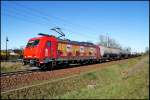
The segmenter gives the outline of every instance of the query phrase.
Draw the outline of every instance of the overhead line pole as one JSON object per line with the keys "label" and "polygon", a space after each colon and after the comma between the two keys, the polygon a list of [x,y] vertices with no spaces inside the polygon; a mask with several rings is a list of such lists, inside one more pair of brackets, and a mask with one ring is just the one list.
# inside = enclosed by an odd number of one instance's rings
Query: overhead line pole
{"label": "overhead line pole", "polygon": [[7,47],[8,37],[6,37],[6,62],[8,60],[7,49]]}

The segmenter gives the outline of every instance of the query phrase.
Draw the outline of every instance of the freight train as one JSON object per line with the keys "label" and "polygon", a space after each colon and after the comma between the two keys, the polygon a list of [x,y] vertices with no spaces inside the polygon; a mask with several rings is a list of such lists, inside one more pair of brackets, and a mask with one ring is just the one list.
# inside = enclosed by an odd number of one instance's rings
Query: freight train
{"label": "freight train", "polygon": [[82,64],[89,63],[97,63],[103,61],[114,59],[116,59],[127,58],[131,56],[130,52],[115,48],[106,47],[101,45],[96,45],[92,43],[86,42],[81,42],[73,41],[66,39],[61,39],[56,37],[52,35],[42,34],[38,34],[41,35],[41,36],[29,39],[29,40],[26,46],[23,51],[23,59],[24,65],[28,64],[39,67],[42,69],[46,69],[49,67],[53,67],[59,64],[70,64],[74,63],[74,64],[78,63]]}

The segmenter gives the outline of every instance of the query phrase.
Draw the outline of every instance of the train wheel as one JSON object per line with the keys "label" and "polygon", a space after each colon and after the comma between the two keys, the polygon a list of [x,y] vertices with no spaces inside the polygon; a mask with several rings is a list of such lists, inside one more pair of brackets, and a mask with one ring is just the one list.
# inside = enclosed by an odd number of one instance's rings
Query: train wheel
{"label": "train wheel", "polygon": [[48,63],[40,65],[41,70],[43,71],[47,71],[49,67],[48,68]]}
{"label": "train wheel", "polygon": [[53,70],[56,65],[56,62],[50,62],[46,64],[47,71],[48,70]]}
{"label": "train wheel", "polygon": [[23,61],[23,65],[27,65],[27,62],[25,61]]}

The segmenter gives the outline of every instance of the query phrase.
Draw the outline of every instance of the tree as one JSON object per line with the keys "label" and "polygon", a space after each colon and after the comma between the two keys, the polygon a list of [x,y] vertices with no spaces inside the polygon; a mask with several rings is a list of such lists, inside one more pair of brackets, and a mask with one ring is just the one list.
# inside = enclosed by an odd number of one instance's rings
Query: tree
{"label": "tree", "polygon": [[123,48],[121,46],[116,40],[109,37],[108,36],[100,35],[98,44],[100,44],[104,46],[116,48],[121,48],[119,49]]}
{"label": "tree", "polygon": [[100,44],[104,46],[107,46],[107,40],[106,36],[102,35],[100,35],[99,39],[99,43],[97,44]]}

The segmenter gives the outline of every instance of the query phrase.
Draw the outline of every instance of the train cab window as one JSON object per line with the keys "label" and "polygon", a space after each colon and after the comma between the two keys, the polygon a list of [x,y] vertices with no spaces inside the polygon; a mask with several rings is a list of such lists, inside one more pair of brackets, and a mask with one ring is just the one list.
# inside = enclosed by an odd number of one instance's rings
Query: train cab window
{"label": "train cab window", "polygon": [[35,40],[33,44],[33,46],[35,46],[39,44],[39,40]]}
{"label": "train cab window", "polygon": [[51,42],[49,40],[47,43],[48,48],[49,47],[51,46]]}
{"label": "train cab window", "polygon": [[28,42],[26,47],[31,47],[32,46],[33,47],[39,44],[40,40],[39,39],[37,40],[32,40]]}

